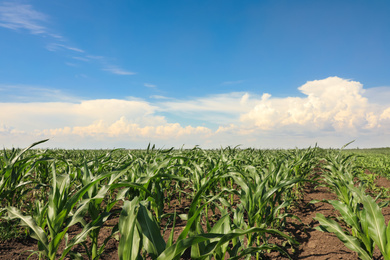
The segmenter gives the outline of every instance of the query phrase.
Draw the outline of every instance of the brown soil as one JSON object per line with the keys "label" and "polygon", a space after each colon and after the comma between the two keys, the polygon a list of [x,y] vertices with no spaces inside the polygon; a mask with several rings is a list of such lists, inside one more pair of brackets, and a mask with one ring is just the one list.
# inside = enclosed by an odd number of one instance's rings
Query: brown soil
{"label": "brown soil", "polygon": [[[335,195],[329,192],[327,188],[323,187],[315,187],[307,183],[304,197],[293,210],[293,213],[300,218],[301,222],[294,219],[291,220],[284,231],[294,237],[300,244],[294,250],[290,247],[285,248],[293,259],[305,259],[309,260],[314,259],[358,259],[357,254],[345,247],[335,235],[319,231],[313,228],[318,226],[318,222],[313,219],[317,213],[321,213],[326,216],[336,216],[337,214],[331,205],[321,202],[314,204],[309,202],[313,200],[336,199]],[[37,250],[36,241],[33,239],[15,239],[7,241],[0,241],[0,259],[26,259],[31,254],[31,250]],[[117,251],[118,245],[118,240],[112,237],[105,249],[105,254],[100,258],[114,260],[118,259]],[[180,205],[177,200],[172,200],[171,205],[166,207],[167,212],[172,212],[175,208],[178,214],[186,213],[191,202],[187,200],[182,200]],[[118,221],[118,214],[107,221],[102,229],[101,234],[102,240],[110,234],[113,227]],[[185,221],[181,221],[178,217],[174,234],[176,240],[185,225]],[[272,252],[265,255],[265,258],[272,259],[289,259],[278,252]],[[390,181],[380,176],[377,181],[377,185],[390,188]],[[390,218],[390,207],[385,207],[383,212],[387,224]],[[70,231],[70,237],[81,230],[75,227]],[[170,232],[169,227],[164,234],[164,239],[167,239]],[[80,245],[75,249],[83,254],[84,250]],[[380,253],[375,251],[375,257],[380,260]],[[38,259],[35,255],[29,259]],[[278,238],[273,240],[278,243]],[[190,259],[188,256],[182,259]],[[167,222],[163,222],[162,227]]]}

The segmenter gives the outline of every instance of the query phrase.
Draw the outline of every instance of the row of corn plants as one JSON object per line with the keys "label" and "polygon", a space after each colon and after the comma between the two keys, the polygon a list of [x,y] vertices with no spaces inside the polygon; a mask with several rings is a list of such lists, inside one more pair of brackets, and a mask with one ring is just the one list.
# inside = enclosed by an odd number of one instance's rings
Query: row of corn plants
{"label": "row of corn plants", "polygon": [[[302,197],[303,187],[317,161],[316,148],[301,150],[261,150],[232,148],[205,150],[196,147],[192,149],[160,149],[150,146],[145,150],[84,151],[78,150],[39,150],[35,147],[48,140],[43,140],[23,149],[3,150],[1,159],[0,210],[3,223],[18,223],[26,233],[37,241],[38,250],[33,253],[44,259],[64,259],[68,257],[75,259],[99,259],[104,253],[107,242],[114,237],[119,237],[118,259],[178,259],[188,251],[193,259],[226,259],[261,258],[266,251],[277,250],[288,256],[282,246],[268,242],[271,237],[277,236],[291,245],[297,245],[296,241],[283,230],[290,218],[296,218],[291,212],[294,203]],[[112,229],[111,234],[100,243],[101,231],[106,221],[118,215],[118,222]],[[177,208],[183,212],[167,211],[172,200],[189,201],[188,208]],[[179,219],[185,222],[185,227],[178,229],[175,222]],[[76,235],[71,237],[69,230],[74,227],[81,231]],[[164,230],[170,230],[168,239],[164,240]],[[75,250],[77,245],[84,247],[83,252]],[[162,223],[168,223],[169,227],[162,227]]]}
{"label": "row of corn plants", "polygon": [[351,153],[346,153],[341,150],[337,151],[329,151],[326,160],[327,162],[323,176],[324,183],[337,195],[337,200],[331,200],[325,201],[333,206],[335,210],[339,212],[339,216],[335,219],[328,217],[318,213],[315,218],[321,224],[316,228],[322,231],[334,233],[347,247],[358,254],[359,258],[364,260],[373,259],[375,246],[377,247],[385,260],[390,260],[390,222],[387,226],[381,208],[387,205],[387,201],[378,202],[381,193],[374,197],[370,194],[366,193],[367,189],[371,190],[369,182],[366,182],[367,178],[361,178],[361,168],[357,162],[357,158],[355,154]]}

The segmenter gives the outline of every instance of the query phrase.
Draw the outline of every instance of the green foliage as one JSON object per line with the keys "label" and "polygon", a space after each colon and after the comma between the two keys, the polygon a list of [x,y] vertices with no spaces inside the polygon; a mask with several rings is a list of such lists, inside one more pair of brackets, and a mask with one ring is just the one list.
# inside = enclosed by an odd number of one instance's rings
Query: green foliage
{"label": "green foliage", "polygon": [[[390,259],[390,224],[386,226],[384,217],[379,206],[373,198],[365,192],[366,188],[373,188],[367,184],[365,177],[363,184],[356,181],[361,173],[358,164],[354,163],[357,157],[352,153],[348,153],[340,151],[336,152],[332,151],[327,158],[328,163],[325,167],[327,170],[323,176],[326,183],[335,193],[339,200],[331,200],[327,201],[339,212],[341,216],[338,220],[338,222],[319,214],[314,218],[320,222],[319,230],[333,233],[350,249],[358,253],[360,259],[372,259],[374,248],[377,245],[385,260]],[[348,229],[342,228],[339,223],[343,223]]]}
{"label": "green foliage", "polygon": [[[37,242],[40,256],[49,259],[70,257],[78,259],[99,259],[103,254],[108,239],[116,234],[120,235],[118,253],[119,259],[178,259],[189,249],[192,259],[223,259],[228,255],[233,259],[260,257],[266,250],[275,250],[285,253],[280,245],[268,243],[270,236],[276,236],[291,245],[296,244],[295,240],[284,232],[284,227],[289,219],[296,217],[290,213],[295,201],[303,197],[303,188],[318,160],[317,148],[286,150],[264,150],[232,148],[205,150],[196,147],[190,150],[158,149],[151,145],[145,150],[49,150],[43,151],[30,149],[41,142],[37,142],[23,151],[4,151],[2,163],[2,181],[0,196],[7,221],[19,222]],[[120,214],[118,223],[103,243],[97,244],[101,238],[101,230],[106,221],[115,214]],[[165,212],[172,199],[192,201],[182,214]],[[161,226],[164,222],[173,223],[168,239],[164,241]],[[68,236],[68,230],[76,224],[81,231],[71,240]],[[180,217],[186,223],[182,231],[175,227],[176,220]],[[76,245],[82,245],[85,250],[84,256],[74,251]],[[64,250],[58,251],[61,242],[66,244]],[[180,236],[174,241],[173,234],[178,232]],[[17,199],[24,203],[16,203]],[[118,205],[123,202],[122,209]],[[209,218],[211,212],[215,214]]]}
{"label": "green foliage", "polygon": [[6,206],[10,206],[21,201],[21,197],[25,195],[32,188],[28,186],[34,183],[29,177],[31,176],[31,170],[35,160],[41,155],[37,153],[28,154],[29,150],[35,146],[48,140],[44,140],[34,143],[28,147],[20,151],[17,149],[13,149],[8,153],[4,148],[3,155],[0,161],[0,207]]}
{"label": "green foliage", "polygon": [[[67,237],[67,230],[77,223],[82,222],[85,214],[85,209],[91,199],[80,201],[85,193],[94,186],[94,184],[109,176],[109,174],[101,175],[92,181],[87,185],[81,188],[73,193],[70,191],[71,187],[71,178],[69,174],[57,175],[55,165],[53,162],[51,191],[49,195],[48,202],[43,206],[38,204],[39,210],[32,216],[27,216],[22,213],[20,209],[12,206],[7,207],[8,219],[20,219],[23,226],[28,227],[31,231],[31,236],[38,241],[38,249],[41,254],[49,259],[56,259],[56,255],[60,243],[64,237]],[[91,224],[85,226],[81,233],[72,239],[67,245],[64,251],[61,255],[62,260],[73,246],[84,241],[88,233],[98,226]],[[77,202],[80,205],[75,209]]]}

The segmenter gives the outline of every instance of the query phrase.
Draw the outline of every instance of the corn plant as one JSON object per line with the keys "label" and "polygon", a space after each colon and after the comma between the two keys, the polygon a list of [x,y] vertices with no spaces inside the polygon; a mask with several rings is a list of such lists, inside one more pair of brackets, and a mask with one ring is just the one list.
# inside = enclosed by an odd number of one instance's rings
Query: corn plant
{"label": "corn plant", "polygon": [[288,170],[282,166],[281,161],[277,167],[273,166],[268,169],[258,169],[251,166],[247,166],[244,168],[244,172],[236,173],[231,176],[241,189],[237,193],[246,212],[248,217],[248,225],[262,227],[278,226],[278,223],[286,217],[292,215],[285,213],[281,214],[281,210],[288,207],[291,203],[291,198],[282,196],[296,183],[304,181],[304,179],[297,177],[287,177]]}
{"label": "corn plant", "polygon": [[[236,259],[258,252],[268,249],[283,251],[277,245],[262,245],[255,247],[248,246],[246,243],[235,243],[236,239],[252,233],[267,233],[279,235],[294,242],[290,237],[277,230],[261,228],[253,228],[245,230],[236,229],[232,231],[228,214],[226,214],[215,224],[210,233],[205,233],[199,232],[199,218],[202,211],[206,204],[199,205],[201,195],[214,180],[209,180],[196,194],[190,208],[188,215],[188,220],[186,225],[175,243],[173,243],[172,236],[174,229],[172,229],[170,237],[167,243],[163,240],[158,226],[147,206],[147,202],[134,198],[131,202],[126,201],[122,211],[119,226],[120,231],[122,236],[118,250],[120,259],[140,259],[147,254],[153,259],[161,260],[164,259],[179,259],[187,248],[191,248],[191,257],[194,259],[211,259],[212,255],[216,259],[224,259],[227,252]],[[234,246],[231,250],[228,245],[233,240]]]}
{"label": "corn plant", "polygon": [[383,256],[385,260],[390,260],[390,223],[386,226],[384,217],[379,206],[371,196],[365,194],[359,190],[355,188],[353,188],[354,193],[360,200],[363,205],[362,211],[364,216],[362,219],[363,223],[362,224],[365,228],[366,235],[372,239],[378,247]]}
{"label": "corn plant", "polygon": [[[357,207],[353,205],[355,202],[350,187],[354,186],[358,175],[358,171],[355,166],[352,162],[353,154],[347,155],[343,154],[341,150],[337,152],[329,153],[326,159],[327,163],[324,167],[325,170],[323,175],[322,175],[326,185],[337,195],[338,199],[351,208]],[[362,183],[358,182],[357,183],[360,189],[364,189]]]}
{"label": "corn plant", "polygon": [[[351,162],[352,154],[347,155],[343,154],[339,151],[336,155],[328,155],[329,166],[326,166],[327,170],[323,176],[327,184],[336,194],[339,200],[334,200],[324,201],[331,204],[339,212],[341,216],[338,221],[343,223],[350,229],[343,229],[337,221],[325,217],[321,214],[317,214],[315,219],[319,221],[320,225],[317,229],[327,232],[332,232],[350,249],[358,253],[360,259],[372,259],[375,245],[377,245],[382,253],[385,259],[390,259],[389,250],[387,250],[387,239],[390,238],[390,231],[387,237],[386,230],[390,230],[390,228],[386,228],[383,215],[378,204],[376,204],[375,200],[365,193],[365,187],[359,183],[357,186],[355,182],[358,171]],[[383,206],[386,204],[382,203],[379,205]],[[390,242],[388,246],[390,249]]]}
{"label": "corn plant", "polygon": [[338,221],[346,225],[349,229],[342,228],[338,222],[319,213],[316,214],[315,220],[319,221],[320,225],[317,229],[326,232],[334,233],[348,248],[358,253],[358,256],[362,259],[372,259],[373,256],[374,242],[368,235],[367,230],[366,214],[360,207],[360,203],[357,198],[353,197],[351,203],[347,204],[345,202],[337,200],[330,200],[326,202],[330,203],[339,212],[341,216]]}
{"label": "corn plant", "polygon": [[[44,256],[49,259],[56,259],[56,255],[61,241],[65,238],[66,242],[66,247],[59,258],[63,260],[73,246],[80,243],[85,240],[89,232],[97,227],[96,223],[88,223],[79,234],[69,241],[67,241],[67,232],[69,228],[77,223],[83,222],[83,218],[89,201],[87,200],[80,201],[85,193],[95,185],[96,183],[109,176],[111,173],[100,175],[87,185],[72,194],[70,191],[71,187],[71,178],[69,174],[63,174],[57,175],[55,164],[53,161],[52,168],[52,184],[47,204],[41,208],[41,212],[37,212],[32,216],[25,216],[17,207],[8,206],[7,209],[9,219],[20,219],[22,225],[31,229],[31,237],[38,241],[38,248],[39,254]],[[77,203],[80,205],[74,210]],[[100,197],[95,198],[99,199]]]}
{"label": "corn plant", "polygon": [[24,156],[30,149],[38,145],[47,141],[48,139],[37,142],[34,143],[28,147],[20,151],[16,149],[12,149],[9,154],[4,148],[3,157],[1,161],[0,168],[0,208],[4,200],[6,206],[14,205],[15,202],[21,201],[21,197],[33,188],[30,185],[35,183],[31,178],[31,170],[33,166],[35,160],[40,154],[32,154]]}
{"label": "corn plant", "polygon": [[317,163],[316,156],[318,150],[316,146],[314,148],[308,147],[310,148],[302,150],[300,149],[296,149],[289,152],[288,156],[289,158],[286,163],[287,168],[291,171],[291,175],[293,176],[302,178],[306,180],[305,182],[299,182],[295,185],[294,190],[291,190],[291,194],[287,196],[292,196],[296,200],[303,199],[304,191],[304,186],[306,182],[316,182],[318,175],[311,175],[312,171],[314,167]]}
{"label": "corn plant", "polygon": [[106,179],[102,179],[94,182],[94,180],[104,173],[104,161],[99,161],[93,160],[90,167],[87,161],[84,161],[84,165],[82,168],[78,168],[79,174],[77,175],[81,177],[81,188],[88,186],[90,183],[94,183],[83,196],[83,203],[88,203],[87,212],[93,224],[90,224],[91,229],[88,235],[92,245],[88,247],[86,242],[80,242],[86,250],[88,258],[93,260],[98,259],[103,252],[107,242],[117,230],[114,228],[110,236],[106,238],[103,244],[99,248],[98,243],[99,234],[104,222],[110,217],[112,213],[111,210],[121,198],[119,197],[111,201],[107,199],[107,194],[111,188],[112,184],[116,182],[122,175],[126,173],[127,169],[117,172],[111,172],[110,179],[106,185],[102,182]]}
{"label": "corn plant", "polygon": [[317,229],[327,232],[333,233],[350,249],[358,253],[359,257],[362,259],[372,259],[373,255],[374,246],[377,245],[385,260],[390,259],[390,225],[386,226],[380,207],[371,196],[364,193],[364,191],[352,186],[348,187],[352,191],[355,204],[357,210],[355,211],[348,205],[341,201],[328,201],[333,205],[335,209],[339,211],[341,215],[340,221],[344,222],[350,229],[350,231],[342,228],[337,222],[320,214],[316,215],[315,219],[319,221],[320,225]]}
{"label": "corn plant", "polygon": [[126,187],[120,192],[125,194],[125,196],[131,199],[136,196],[139,196],[141,200],[147,199],[151,202],[151,207],[156,215],[159,222],[163,215],[164,203],[167,199],[164,194],[164,190],[171,186],[164,183],[173,181],[182,182],[188,179],[169,173],[169,168],[174,167],[172,164],[173,160],[170,156],[166,157],[158,157],[152,158],[150,154],[148,157],[149,163],[140,159],[134,161],[128,168],[128,172],[115,184],[110,188],[114,189]]}

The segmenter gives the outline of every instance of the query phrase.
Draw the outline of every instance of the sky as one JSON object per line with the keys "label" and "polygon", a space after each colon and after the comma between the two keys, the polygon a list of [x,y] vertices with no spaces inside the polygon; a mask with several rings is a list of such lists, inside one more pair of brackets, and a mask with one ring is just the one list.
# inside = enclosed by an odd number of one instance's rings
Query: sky
{"label": "sky", "polygon": [[160,147],[192,148],[196,145],[207,149],[239,145],[243,148],[305,148],[317,145],[324,148],[339,148],[351,141],[356,140],[349,146],[363,148],[390,147],[390,15],[390,1],[332,0],[261,1],[199,0],[166,1],[116,0],[54,1],[0,0],[0,147],[25,147],[34,142],[49,138],[42,146],[50,148],[82,149],[145,148],[150,143]]}

